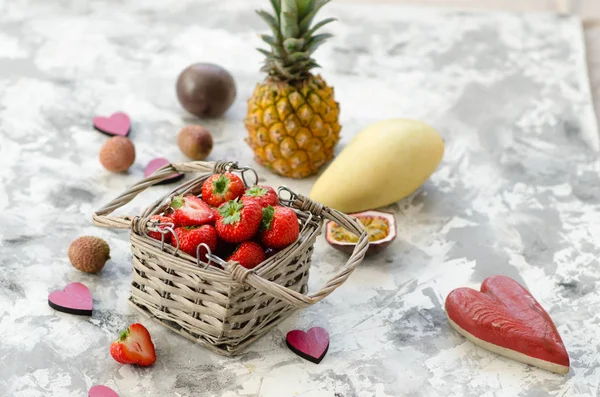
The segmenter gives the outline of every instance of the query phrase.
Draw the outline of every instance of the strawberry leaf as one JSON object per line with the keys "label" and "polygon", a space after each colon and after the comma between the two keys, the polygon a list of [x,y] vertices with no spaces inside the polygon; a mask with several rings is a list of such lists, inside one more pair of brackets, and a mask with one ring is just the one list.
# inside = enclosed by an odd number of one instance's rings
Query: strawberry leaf
{"label": "strawberry leaf", "polygon": [[224,204],[219,208],[219,212],[222,218],[222,223],[227,225],[236,223],[241,220],[241,211],[244,207],[243,203],[239,201],[239,199],[229,201]]}
{"label": "strawberry leaf", "polygon": [[184,205],[185,201],[184,197],[182,196],[177,196],[173,198],[171,202],[171,208],[175,209],[175,210],[180,208]]}
{"label": "strawberry leaf", "polygon": [[225,195],[229,189],[230,182],[231,182],[229,178],[225,175],[221,174],[217,179],[213,181],[213,192],[218,195],[221,196]]}
{"label": "strawberry leaf", "polygon": [[263,187],[259,186],[254,186],[249,189],[248,189],[244,195],[246,196],[261,197],[268,193],[268,190]]}
{"label": "strawberry leaf", "polygon": [[263,230],[269,230],[273,219],[275,210],[273,207],[269,205],[265,208],[262,209],[262,213],[261,228]]}
{"label": "strawberry leaf", "polygon": [[119,337],[118,341],[121,342],[127,339],[130,333],[130,329],[128,327],[127,329],[121,332]]}

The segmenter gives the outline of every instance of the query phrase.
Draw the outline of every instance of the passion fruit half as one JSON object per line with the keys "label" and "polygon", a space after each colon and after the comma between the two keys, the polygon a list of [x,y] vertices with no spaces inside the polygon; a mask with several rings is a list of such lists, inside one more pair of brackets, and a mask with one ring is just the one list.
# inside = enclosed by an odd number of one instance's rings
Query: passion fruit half
{"label": "passion fruit half", "polygon": [[[371,210],[358,213],[350,214],[350,216],[357,218],[362,222],[368,232],[369,240],[369,246],[365,255],[373,254],[379,252],[391,244],[396,237],[396,227],[395,218],[392,213]],[[355,246],[358,241],[358,237],[333,221],[329,221],[326,225],[326,240],[332,247],[346,253],[351,254]]]}

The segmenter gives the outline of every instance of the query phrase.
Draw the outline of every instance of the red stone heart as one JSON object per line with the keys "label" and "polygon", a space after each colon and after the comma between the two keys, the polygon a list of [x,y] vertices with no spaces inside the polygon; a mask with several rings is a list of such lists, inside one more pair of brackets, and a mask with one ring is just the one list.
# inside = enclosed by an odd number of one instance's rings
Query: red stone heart
{"label": "red stone heart", "polygon": [[[144,177],[148,177],[155,173],[159,169],[164,166],[171,163],[165,158],[155,158],[149,162],[144,171]],[[183,178],[185,174],[178,173],[156,184],[164,184],[174,182],[179,180]]]}
{"label": "red stone heart", "polygon": [[117,393],[107,386],[97,385],[98,386],[94,386],[89,390],[88,394],[88,397],[119,397]]}
{"label": "red stone heart", "polygon": [[56,310],[70,314],[83,315],[91,315],[93,303],[91,294],[88,288],[84,285],[77,282],[67,284],[63,291],[53,291],[48,297],[48,302],[50,306]]}
{"label": "red stone heart", "polygon": [[93,120],[94,128],[103,133],[113,136],[123,136],[125,137],[129,134],[131,126],[131,122],[129,116],[122,112],[118,112],[108,117],[96,116]]}
{"label": "red stone heart", "polygon": [[326,330],[320,327],[313,327],[306,332],[299,330],[293,330],[289,332],[286,337],[287,346],[296,354],[314,363],[320,363],[324,357],[329,347],[329,336]]}
{"label": "red stone heart", "polygon": [[529,292],[513,279],[500,275],[487,278],[481,285],[481,292],[468,288],[459,288],[452,291],[446,299],[445,306],[450,323],[458,332],[473,342],[487,349],[510,358],[554,372],[566,374],[569,370],[569,357],[558,331],[547,313]]}

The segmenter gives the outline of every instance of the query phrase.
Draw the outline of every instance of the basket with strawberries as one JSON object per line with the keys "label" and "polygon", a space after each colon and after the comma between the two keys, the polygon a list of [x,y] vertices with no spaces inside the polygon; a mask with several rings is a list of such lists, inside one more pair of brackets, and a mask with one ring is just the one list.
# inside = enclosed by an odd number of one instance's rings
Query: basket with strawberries
{"label": "basket with strawberries", "polygon": [[[341,285],[363,258],[368,246],[368,237],[361,222],[314,202],[282,186],[277,190],[269,186],[257,184],[258,178],[253,170],[233,162],[192,162],[167,165],[151,176],[143,180],[94,214],[94,224],[104,227],[129,228],[133,256],[132,291],[130,302],[136,309],[174,331],[220,354],[235,355],[297,309],[316,303]],[[332,220],[359,236],[354,253],[343,268],[318,291],[310,296],[306,292],[314,242],[320,233],[324,219]],[[198,172],[199,176],[179,186],[136,217],[110,215],[113,211],[129,202],[142,191],[178,173]],[[246,177],[250,173],[256,177],[254,183],[248,185]]]}

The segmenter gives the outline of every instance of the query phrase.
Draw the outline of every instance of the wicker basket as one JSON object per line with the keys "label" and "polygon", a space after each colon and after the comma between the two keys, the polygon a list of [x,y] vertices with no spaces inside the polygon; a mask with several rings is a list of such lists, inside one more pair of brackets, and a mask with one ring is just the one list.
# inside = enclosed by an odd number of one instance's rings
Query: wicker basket
{"label": "wicker basket", "polygon": [[[231,356],[237,354],[288,316],[296,309],[306,307],[320,301],[343,283],[362,260],[368,247],[368,239],[365,229],[359,221],[314,202],[285,188],[280,191],[281,203],[295,210],[301,224],[300,236],[296,242],[250,271],[235,262],[226,263],[210,254],[211,259],[222,266],[215,266],[202,262],[172,246],[146,236],[148,231],[159,231],[156,224],[149,221],[150,216],[164,211],[173,196],[183,194],[200,194],[202,184],[210,175],[228,170],[241,173],[246,184],[247,171],[255,172],[248,168],[239,168],[235,162],[193,162],[166,165],[151,176],[132,186],[129,190],[95,213],[93,219],[95,224],[102,227],[131,229],[130,237],[132,253],[133,275],[130,302],[137,310],[175,332],[220,354]],[[342,225],[360,237],[355,250],[344,267],[316,293],[307,296],[307,284],[314,242],[321,231],[324,218]],[[179,186],[149,207],[139,217],[109,216],[113,211],[129,202],[143,190],[168,178],[174,173],[198,172],[199,176]]]}

